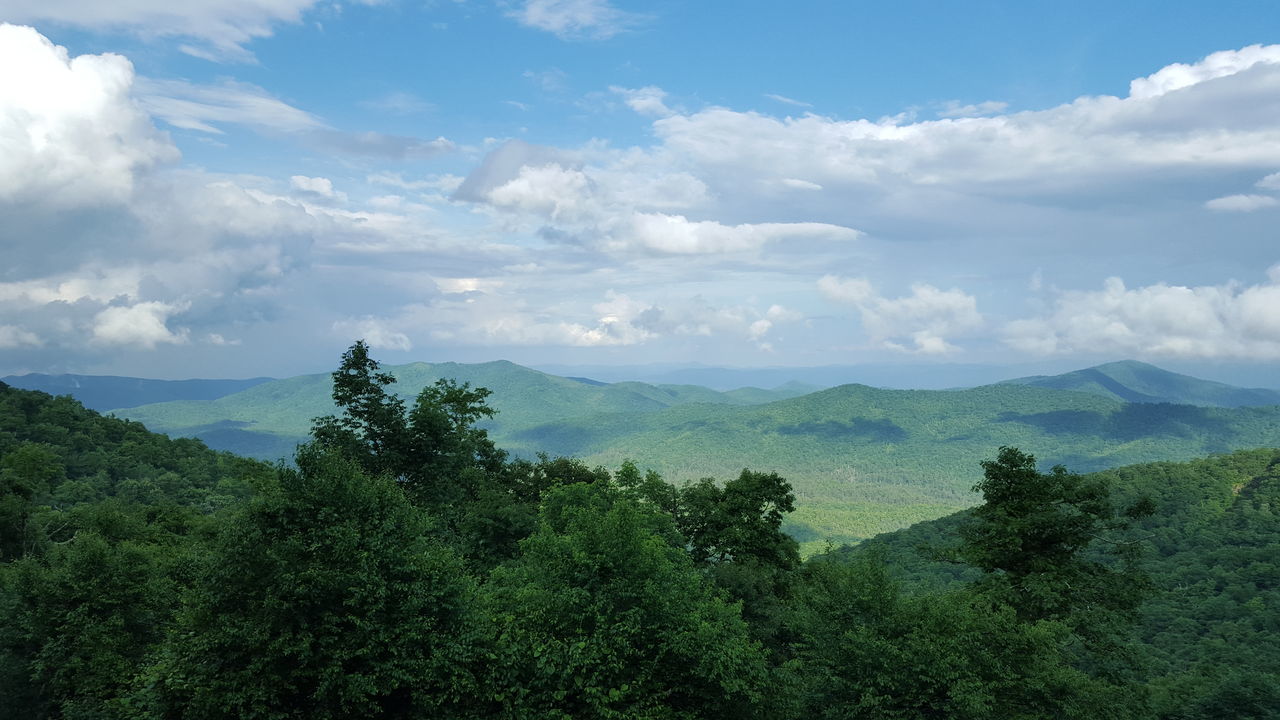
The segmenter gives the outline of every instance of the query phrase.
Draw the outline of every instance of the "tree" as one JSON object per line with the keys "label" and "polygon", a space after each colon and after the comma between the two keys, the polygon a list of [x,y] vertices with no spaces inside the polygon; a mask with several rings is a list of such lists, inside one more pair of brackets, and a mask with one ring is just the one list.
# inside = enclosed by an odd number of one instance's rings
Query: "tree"
{"label": "tree", "polygon": [[499,655],[489,684],[495,703],[494,716],[509,718],[747,718],[764,681],[763,658],[735,607],[723,601],[674,542],[678,540],[669,518],[642,506],[603,483],[579,483],[549,491],[543,504],[538,531],[522,543],[522,557],[493,571],[488,588],[488,605],[499,630]]}
{"label": "tree", "polygon": [[454,552],[429,538],[430,520],[406,501],[401,490],[387,476],[368,476],[352,461],[330,450],[304,446],[297,458],[298,470],[280,469],[278,484],[225,520],[207,553],[154,671],[153,700],[165,718],[383,718],[448,717],[474,690],[469,673],[476,632],[472,623],[473,585]]}
{"label": "tree", "polygon": [[340,417],[326,416],[314,419],[313,434],[317,440],[327,445],[340,448],[370,472],[395,472],[401,465],[406,429],[404,401],[383,389],[396,381],[390,373],[380,372],[380,364],[369,356],[367,343],[360,339],[343,354],[339,369],[332,373],[334,403],[344,411]]}
{"label": "tree", "polygon": [[[1096,609],[1130,616],[1141,600],[1142,579],[1132,562],[1136,559],[1137,544],[1107,539],[1103,534],[1125,527],[1126,523],[1116,517],[1109,498],[1109,487],[1100,479],[1080,476],[1056,465],[1048,474],[1038,472],[1035,457],[1010,447],[1001,447],[996,460],[982,462],[984,477],[973,489],[983,494],[984,503],[973,509],[970,521],[960,527],[959,557],[984,573],[983,585],[1016,610],[1022,620],[1066,619],[1074,614]],[[1100,562],[1086,552],[1093,544],[1106,544],[1119,558],[1121,564]],[[1152,512],[1150,502],[1139,501],[1125,514],[1135,516]]]}

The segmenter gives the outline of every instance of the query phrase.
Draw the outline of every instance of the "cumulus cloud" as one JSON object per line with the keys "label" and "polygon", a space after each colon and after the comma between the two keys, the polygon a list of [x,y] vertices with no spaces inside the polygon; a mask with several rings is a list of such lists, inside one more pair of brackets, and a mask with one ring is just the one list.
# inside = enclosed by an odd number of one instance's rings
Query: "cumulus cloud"
{"label": "cumulus cloud", "polygon": [[1159,284],[1129,289],[1120,278],[1108,278],[1101,290],[1060,292],[1051,311],[1039,317],[1013,321],[1005,329],[1006,342],[1015,349],[1040,354],[1083,352],[1194,358],[1219,358],[1253,360],[1272,360],[1280,358],[1280,265],[1271,269],[1266,282],[1246,286],[1234,282],[1216,286],[1187,286]]}
{"label": "cumulus cloud", "polygon": [[1275,206],[1280,203],[1275,197],[1255,194],[1238,194],[1213,199],[1206,202],[1205,207],[1210,210],[1230,212],[1250,212]]}
{"label": "cumulus cloud", "polygon": [[562,39],[571,40],[592,39],[601,40],[610,38],[632,27],[640,20],[640,16],[617,9],[606,0],[526,0],[508,14],[525,26],[553,33]]}
{"label": "cumulus cloud", "polygon": [[632,89],[615,86],[611,86],[610,91],[622,97],[629,108],[642,115],[648,115],[662,117],[670,115],[674,112],[665,104],[666,92],[655,86]]}
{"label": "cumulus cloud", "polygon": [[844,278],[828,275],[818,280],[818,289],[823,296],[832,301],[853,305],[859,310],[864,330],[873,343],[891,349],[926,354],[946,354],[960,349],[946,341],[948,337],[970,333],[983,325],[982,315],[978,312],[975,298],[957,289],[944,291],[927,284],[914,284],[909,295],[894,299],[880,296],[866,279]]}
{"label": "cumulus cloud", "polygon": [[314,246],[333,247],[421,240],[422,230],[399,215],[342,208],[342,195],[328,179],[299,175],[282,184],[263,178],[229,178],[173,167],[178,153],[135,99],[134,77],[128,60],[111,54],[72,57],[29,28],[4,25],[0,27],[0,65],[25,68],[23,73],[0,74],[0,145],[6,153],[0,168],[0,242],[6,252],[0,275],[0,345],[54,355],[64,364],[81,355],[129,349],[148,350],[194,343],[226,346],[228,334],[275,316],[279,288],[308,263]]}
{"label": "cumulus cloud", "polygon": [[173,304],[161,302],[142,302],[127,306],[111,306],[99,312],[95,318],[92,333],[93,340],[101,344],[130,346],[152,350],[158,343],[181,344],[188,341],[186,330],[171,331],[166,322],[171,316],[189,308],[187,304]]}
{"label": "cumulus cloud", "polygon": [[89,55],[73,58],[31,28],[0,23],[0,67],[12,69],[0,74],[0,147],[4,147],[4,161],[0,163],[0,203],[55,205],[59,207],[120,203],[132,195],[136,175],[149,168],[177,160],[178,152],[165,135],[157,131],[129,94],[134,75],[131,63],[120,55]]}
{"label": "cumulus cloud", "polygon": [[298,22],[305,11],[316,5],[319,0],[239,0],[233,3],[222,0],[184,0],[180,2],[165,0],[131,0],[127,2],[102,2],[98,0],[6,0],[4,9],[6,18],[16,22],[54,22],[92,30],[124,30],[146,37],[183,37],[193,39],[197,44],[183,46],[184,51],[196,56],[217,60],[251,61],[252,55],[242,46],[254,39],[270,36],[276,24]]}

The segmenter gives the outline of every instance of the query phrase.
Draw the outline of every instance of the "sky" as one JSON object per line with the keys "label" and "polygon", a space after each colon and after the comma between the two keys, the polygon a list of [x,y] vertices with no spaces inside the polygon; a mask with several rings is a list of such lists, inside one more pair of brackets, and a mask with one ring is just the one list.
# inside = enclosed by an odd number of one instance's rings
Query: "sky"
{"label": "sky", "polygon": [[67,372],[177,378],[279,376],[332,369],[345,346],[363,337],[384,362],[509,360],[532,365],[698,364],[743,367],[887,364],[1077,367],[1127,357],[1175,367],[1280,368],[1280,4],[1273,2],[929,2],[662,0],[2,0],[0,10],[0,373]]}

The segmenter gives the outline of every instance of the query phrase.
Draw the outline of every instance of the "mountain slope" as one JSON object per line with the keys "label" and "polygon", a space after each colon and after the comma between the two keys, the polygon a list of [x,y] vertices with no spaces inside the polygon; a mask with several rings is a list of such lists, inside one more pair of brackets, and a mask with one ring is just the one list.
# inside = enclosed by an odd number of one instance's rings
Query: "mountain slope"
{"label": "mountain slope", "polygon": [[[1138,651],[1145,658],[1155,692],[1151,702],[1158,718],[1273,717],[1280,695],[1280,568],[1280,449],[1246,451],[1182,463],[1166,462],[1125,467],[1097,473],[1110,483],[1118,507],[1144,495],[1155,501],[1156,513],[1131,530],[1130,539],[1140,540],[1147,548],[1142,564],[1153,583],[1140,618]],[[884,535],[842,552],[871,552],[885,560],[892,574],[909,591],[929,591],[974,578],[974,572],[957,569],[961,566],[929,560],[919,548],[952,546],[957,542],[956,529],[965,517],[961,513]],[[1271,708],[1271,714],[1245,712],[1256,703]]]}
{"label": "mountain slope", "polygon": [[155,403],[186,400],[197,401],[213,400],[273,380],[267,377],[228,380],[214,379],[198,379],[171,381],[128,377],[79,375],[70,374],[54,375],[32,373],[24,375],[0,378],[4,382],[15,388],[45,392],[54,395],[70,395],[89,409],[101,411]]}
{"label": "mountain slope", "polygon": [[744,467],[783,473],[795,484],[799,507],[790,526],[800,539],[853,540],[971,505],[970,489],[979,477],[979,463],[1001,445],[1016,445],[1047,462],[1087,472],[1142,461],[1186,458],[1236,449],[1280,444],[1280,408],[1214,408],[1179,405],[1126,403],[1095,395],[1016,385],[997,385],[957,391],[898,391],[848,385],[788,400],[750,407],[684,405],[642,415],[616,414],[548,423],[512,435],[507,446],[583,456],[588,462],[613,466],[632,457],[674,480],[729,476]]}
{"label": "mountain slope", "polygon": [[1091,393],[1129,402],[1154,403],[1169,403],[1204,406],[1234,407],[1275,405],[1280,404],[1280,390],[1242,388],[1168,371],[1152,365],[1135,361],[1121,361],[1054,376],[1033,376],[1004,381],[1006,383]]}

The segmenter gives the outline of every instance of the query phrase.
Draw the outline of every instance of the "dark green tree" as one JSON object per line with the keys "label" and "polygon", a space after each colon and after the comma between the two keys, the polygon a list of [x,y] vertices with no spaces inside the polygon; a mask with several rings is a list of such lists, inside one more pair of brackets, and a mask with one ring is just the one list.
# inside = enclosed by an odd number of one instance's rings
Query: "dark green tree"
{"label": "dark green tree", "polygon": [[450,717],[475,690],[468,671],[475,646],[473,585],[456,554],[430,538],[430,520],[405,500],[403,493],[387,476],[369,476],[341,454],[305,446],[297,456],[298,470],[280,469],[278,487],[268,489],[224,521],[205,556],[184,607],[152,673],[151,699],[165,718],[391,718]]}
{"label": "dark green tree", "polygon": [[608,485],[578,483],[550,491],[543,504],[538,531],[522,543],[522,557],[495,570],[488,587],[488,605],[499,630],[499,654],[489,686],[494,716],[508,718],[749,718],[764,681],[763,657],[734,606],[722,600],[680,547],[670,519],[627,498]]}

